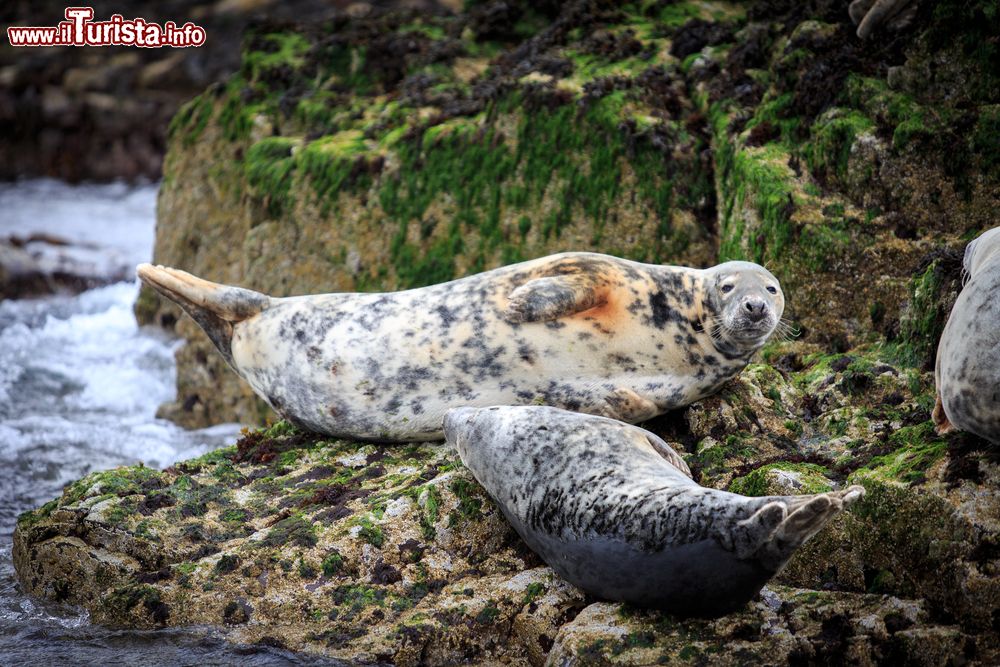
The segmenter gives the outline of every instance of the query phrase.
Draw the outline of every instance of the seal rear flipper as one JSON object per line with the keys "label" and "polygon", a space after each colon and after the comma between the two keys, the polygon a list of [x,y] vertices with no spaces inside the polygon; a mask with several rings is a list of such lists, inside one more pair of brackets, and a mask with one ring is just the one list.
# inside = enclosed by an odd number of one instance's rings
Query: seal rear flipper
{"label": "seal rear flipper", "polygon": [[818,532],[838,514],[861,498],[865,492],[864,487],[855,485],[843,490],[813,495],[784,497],[787,514],[770,532],[762,530],[759,535],[761,542],[756,557],[768,568],[778,571],[791,557],[795,551]]}
{"label": "seal rear flipper", "polygon": [[161,266],[154,266],[144,263],[137,266],[137,276],[149,286],[184,309],[206,333],[229,364],[234,367],[231,349],[233,325],[256,315],[271,305],[271,297],[246,289],[214,283],[197,277],[183,271]]}
{"label": "seal rear flipper", "polygon": [[510,323],[537,322],[549,321],[582,312],[604,304],[607,300],[592,277],[584,274],[565,275],[544,277],[531,280],[517,287],[509,296],[509,302],[504,311],[504,318]]}

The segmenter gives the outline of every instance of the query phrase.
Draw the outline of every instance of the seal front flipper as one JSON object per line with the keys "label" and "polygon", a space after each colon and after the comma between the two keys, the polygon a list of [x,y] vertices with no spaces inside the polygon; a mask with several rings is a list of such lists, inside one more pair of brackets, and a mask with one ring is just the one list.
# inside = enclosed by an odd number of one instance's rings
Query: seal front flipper
{"label": "seal front flipper", "polygon": [[[813,495],[779,498],[760,509],[756,514],[740,523],[748,529],[750,545],[755,542],[759,545],[755,555],[766,566],[776,571],[786,563],[797,549],[820,530],[839,513],[853,504],[865,494],[864,487],[856,485],[843,490]],[[780,512],[774,509],[774,505],[783,505]]]}
{"label": "seal front flipper", "polygon": [[206,333],[229,364],[235,369],[231,349],[233,325],[254,316],[269,307],[272,301],[271,297],[251,290],[211,282],[176,269],[144,263],[137,266],[137,276],[149,286],[184,309]]}
{"label": "seal front flipper", "polygon": [[603,400],[603,407],[597,410],[598,415],[630,423],[634,423],[653,418],[661,412],[657,405],[652,401],[641,396],[631,389],[620,387],[611,391]]}
{"label": "seal front flipper", "polygon": [[504,319],[512,323],[537,322],[549,321],[582,312],[604,304],[606,300],[605,295],[598,289],[593,277],[585,274],[570,274],[533,279],[516,288],[509,296],[509,302],[504,311]]}
{"label": "seal front flipper", "polygon": [[634,428],[628,430],[629,436],[636,440],[638,446],[642,446],[647,444],[653,448],[660,456],[689,478],[693,478],[692,474],[689,467],[680,455],[666,442],[654,434],[643,429]]}

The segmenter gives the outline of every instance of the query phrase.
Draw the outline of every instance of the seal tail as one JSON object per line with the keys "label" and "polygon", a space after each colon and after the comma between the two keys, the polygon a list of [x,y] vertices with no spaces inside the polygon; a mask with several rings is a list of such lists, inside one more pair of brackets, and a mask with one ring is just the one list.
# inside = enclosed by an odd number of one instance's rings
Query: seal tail
{"label": "seal tail", "polygon": [[234,366],[231,350],[233,325],[250,318],[268,308],[272,302],[272,297],[250,290],[211,282],[176,269],[144,263],[137,266],[137,276],[145,283],[184,309],[205,332],[229,364]]}

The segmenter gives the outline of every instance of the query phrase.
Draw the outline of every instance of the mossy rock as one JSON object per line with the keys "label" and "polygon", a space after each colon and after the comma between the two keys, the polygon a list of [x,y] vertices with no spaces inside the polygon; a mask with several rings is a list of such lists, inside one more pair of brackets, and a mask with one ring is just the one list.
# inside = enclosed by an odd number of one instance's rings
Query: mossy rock
{"label": "mossy rock", "polygon": [[[553,574],[522,544],[450,447],[437,443],[377,448],[369,444],[328,440],[300,432],[282,422],[266,430],[247,432],[236,445],[175,465],[163,472],[137,466],[96,473],[68,486],[60,499],[19,518],[13,556],[23,585],[31,594],[85,606],[99,623],[130,627],[214,625],[230,628],[235,639],[245,642],[275,639],[287,647],[358,660],[407,662],[414,640],[430,647],[434,664],[452,664],[473,655],[488,656],[509,640],[513,619],[541,614],[540,601],[551,588],[555,594],[544,603],[559,613],[582,606],[582,594],[553,584]],[[528,650],[517,642],[501,651],[516,658]]]}
{"label": "mossy rock", "polygon": [[[806,341],[836,352],[901,332],[914,354],[923,356],[929,331],[908,332],[915,308],[906,311],[911,279],[925,270],[932,246],[956,247],[992,223],[1000,194],[990,133],[1000,100],[968,82],[990,76],[983,66],[994,57],[941,38],[941,26],[984,10],[949,1],[920,16],[907,52],[899,39],[881,51],[862,48],[842,13],[818,6],[813,13],[728,3],[573,3],[540,8],[517,2],[499,14],[475,3],[454,16],[388,12],[312,28],[262,24],[246,36],[241,71],[185,106],[174,120],[160,201],[155,259],[222,282],[239,284],[279,296],[330,291],[397,289],[424,285],[561,250],[596,250],[643,261],[707,265],[730,258],[766,263],[783,283],[787,316]],[[196,327],[144,289],[135,309],[142,321],[173,325],[191,343],[178,354],[178,398],[160,414],[192,427],[228,420],[261,421],[268,409],[233,377]],[[872,76],[892,66],[893,77]],[[923,89],[898,82],[927,81]]]}
{"label": "mossy rock", "polygon": [[[852,476],[869,490],[859,508],[842,517],[797,554],[780,580],[805,589],[773,585],[743,610],[716,621],[684,620],[623,605],[594,602],[559,578],[526,548],[447,444],[381,446],[320,438],[280,422],[266,430],[248,431],[237,444],[158,472],[138,465],[94,474],[68,486],[60,498],[20,517],[14,537],[14,561],[22,585],[30,594],[85,606],[96,622],[122,627],[212,626],[237,643],[263,642],[343,660],[435,665],[488,661],[527,665],[572,659],[588,664],[643,664],[710,659],[720,664],[743,664],[753,656],[816,662],[822,654],[876,661],[960,654],[986,665],[998,655],[995,638],[987,629],[996,602],[997,582],[980,571],[982,535],[992,530],[973,514],[955,510],[938,486],[922,490],[866,470]],[[778,463],[763,466],[731,483],[745,492],[770,492],[771,474],[784,469],[818,488],[829,485],[823,468],[812,464]],[[960,621],[958,625],[940,622],[942,612]],[[834,546],[854,559],[841,564]]]}
{"label": "mossy rock", "polygon": [[772,463],[760,467],[747,475],[734,479],[729,485],[728,491],[748,496],[783,495],[795,495],[821,493],[832,490],[832,484],[827,476],[829,472],[820,465],[805,463]]}
{"label": "mossy rock", "polygon": [[[929,623],[930,614],[922,605],[886,596],[802,590],[771,585],[746,610],[715,620],[680,620],[661,614],[605,604],[592,604],[561,629],[548,664],[618,665],[687,664],[738,665],[751,664],[778,665],[799,662],[804,664],[849,663],[874,664],[893,662],[931,665],[961,653],[973,642],[957,628]],[[990,660],[996,650],[989,648],[976,656]]]}

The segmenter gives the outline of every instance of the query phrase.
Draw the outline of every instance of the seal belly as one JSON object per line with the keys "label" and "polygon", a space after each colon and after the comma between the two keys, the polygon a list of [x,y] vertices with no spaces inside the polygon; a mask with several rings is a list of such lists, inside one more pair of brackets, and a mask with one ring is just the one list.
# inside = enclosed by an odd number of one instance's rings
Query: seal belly
{"label": "seal belly", "polygon": [[712,538],[678,546],[667,546],[660,551],[650,552],[638,549],[624,541],[596,536],[569,540],[527,530],[523,524],[505,511],[505,515],[525,542],[561,576],[569,582],[603,599],[628,603],[695,617],[717,617],[738,610],[753,598],[775,573],[767,569],[757,561],[739,559]]}

